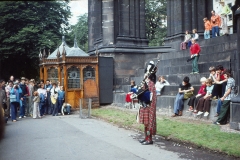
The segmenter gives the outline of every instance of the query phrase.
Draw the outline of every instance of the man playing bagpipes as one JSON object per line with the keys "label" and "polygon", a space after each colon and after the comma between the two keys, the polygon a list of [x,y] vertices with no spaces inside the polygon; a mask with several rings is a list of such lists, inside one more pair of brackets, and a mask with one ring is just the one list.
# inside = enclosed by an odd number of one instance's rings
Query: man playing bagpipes
{"label": "man playing bagpipes", "polygon": [[141,106],[139,112],[139,123],[144,124],[144,131],[145,137],[143,140],[139,140],[139,141],[142,145],[146,145],[153,144],[152,138],[153,137],[151,136],[156,134],[156,93],[155,85],[156,81],[156,76],[155,74],[157,69],[153,61],[150,61],[150,62],[145,71],[145,75],[144,79],[142,83],[143,84],[141,88],[138,90],[137,97]]}

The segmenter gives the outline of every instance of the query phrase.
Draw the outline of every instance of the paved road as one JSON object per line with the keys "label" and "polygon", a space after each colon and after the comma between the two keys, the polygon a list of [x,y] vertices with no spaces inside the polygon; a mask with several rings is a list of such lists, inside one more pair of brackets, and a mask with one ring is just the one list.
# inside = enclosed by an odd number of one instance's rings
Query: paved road
{"label": "paved road", "polygon": [[[185,153],[180,150],[185,148],[184,147],[173,144],[173,141],[169,146],[159,138],[157,138],[155,145],[143,146],[136,140],[139,135],[137,132],[120,128],[96,119],[82,119],[78,118],[78,115],[69,115],[67,116],[59,116],[57,117],[47,116],[42,119],[37,119],[25,118],[15,123],[9,122],[6,127],[5,138],[0,144],[0,160],[97,160],[144,160],[167,160],[190,159],[225,159],[224,157],[220,158],[215,155],[212,157],[202,151],[191,150],[187,149],[190,153]],[[168,151],[167,148],[173,148],[173,151]],[[201,155],[205,155],[205,157],[201,157]],[[197,154],[200,157],[196,158]]]}
{"label": "paved road", "polygon": [[57,117],[47,116],[42,119],[36,119],[26,118],[14,123],[13,122],[9,122],[6,127],[5,137],[0,146],[0,160],[75,160],[93,160],[97,159],[102,160],[125,160],[123,159],[132,160],[139,160],[145,159],[150,160],[161,159],[172,160],[179,159],[178,153],[175,153],[161,149],[154,145],[144,146],[139,144],[136,139],[133,139],[131,135],[136,134],[136,132],[126,130],[95,119],[79,119],[77,115],[73,115],[69,116],[59,116]]}

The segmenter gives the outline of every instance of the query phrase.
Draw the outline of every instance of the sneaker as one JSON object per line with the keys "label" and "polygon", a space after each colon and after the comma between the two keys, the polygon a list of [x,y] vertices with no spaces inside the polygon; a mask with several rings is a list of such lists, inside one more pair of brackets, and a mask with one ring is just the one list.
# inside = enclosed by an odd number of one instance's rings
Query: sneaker
{"label": "sneaker", "polygon": [[213,117],[218,117],[219,115],[217,112],[216,115]]}
{"label": "sneaker", "polygon": [[194,74],[194,72],[189,73],[192,74]]}
{"label": "sneaker", "polygon": [[199,72],[193,72],[193,74],[199,74]]}
{"label": "sneaker", "polygon": [[203,114],[204,113],[200,111],[196,114],[199,115]]}
{"label": "sneaker", "polygon": [[21,119],[23,117],[21,116],[18,118]]}
{"label": "sneaker", "polygon": [[205,112],[204,115],[204,117],[207,117],[209,114],[209,112]]}
{"label": "sneaker", "polygon": [[26,116],[23,116],[23,118],[26,118]]}

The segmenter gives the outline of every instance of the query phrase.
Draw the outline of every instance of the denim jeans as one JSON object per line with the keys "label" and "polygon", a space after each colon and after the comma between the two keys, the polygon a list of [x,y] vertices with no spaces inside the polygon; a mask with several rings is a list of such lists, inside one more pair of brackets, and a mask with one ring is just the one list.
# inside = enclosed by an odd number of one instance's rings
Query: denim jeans
{"label": "denim jeans", "polygon": [[192,72],[199,72],[198,66],[198,62],[199,56],[195,56],[192,62]]}
{"label": "denim jeans", "polygon": [[216,105],[217,111],[217,113],[220,114],[222,103],[221,99],[218,99],[217,106]]}
{"label": "denim jeans", "polygon": [[205,30],[204,35],[204,39],[210,39],[210,31],[208,30],[209,31]]}
{"label": "denim jeans", "polygon": [[174,105],[174,113],[177,114],[178,114],[179,111],[182,111],[183,107],[183,100],[184,94],[182,93],[178,93],[175,100]]}
{"label": "denim jeans", "polygon": [[12,102],[10,103],[11,113],[11,118],[12,120],[16,120],[17,112],[17,108],[19,104],[19,102]]}
{"label": "denim jeans", "polygon": [[58,99],[58,113],[61,113],[62,106],[63,104],[63,100]]}
{"label": "denim jeans", "polygon": [[214,26],[213,28],[212,26],[212,36],[213,38],[216,37],[216,33],[218,37],[219,35],[220,37],[219,31],[219,27],[218,26]]}
{"label": "denim jeans", "polygon": [[20,115],[21,117],[25,116],[25,112],[26,102],[26,96],[25,98],[24,96],[22,101],[20,100],[21,101],[20,104]]}
{"label": "denim jeans", "polygon": [[43,116],[45,109],[45,103],[41,103],[40,101],[39,106],[40,112],[40,116]]}

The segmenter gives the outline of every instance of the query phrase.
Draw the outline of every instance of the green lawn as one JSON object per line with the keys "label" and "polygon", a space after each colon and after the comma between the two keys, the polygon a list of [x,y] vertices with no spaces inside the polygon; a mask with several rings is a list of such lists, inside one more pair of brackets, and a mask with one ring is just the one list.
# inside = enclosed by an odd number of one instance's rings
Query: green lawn
{"label": "green lawn", "polygon": [[[207,124],[203,123],[183,122],[172,119],[168,117],[157,117],[157,134],[165,137],[169,137],[194,144],[200,147],[208,148],[214,150],[227,153],[226,154],[240,157],[240,134],[235,133],[231,133],[221,132],[219,126],[215,125]],[[108,121],[121,126],[143,130],[143,125],[136,123],[136,113],[128,111],[124,111],[119,109],[109,108],[101,108],[92,110],[92,115],[98,117],[102,118]]]}

